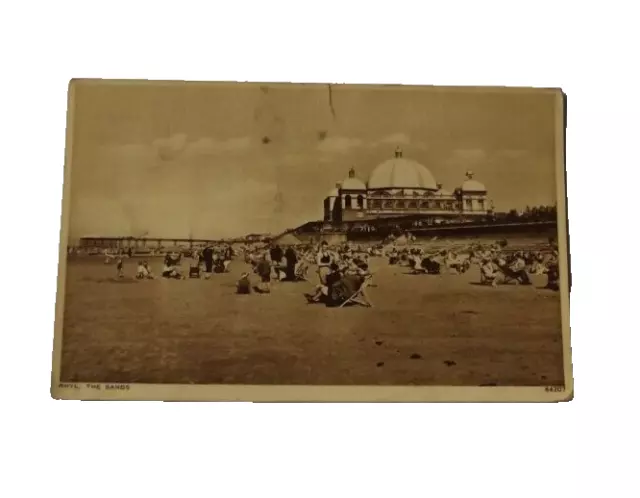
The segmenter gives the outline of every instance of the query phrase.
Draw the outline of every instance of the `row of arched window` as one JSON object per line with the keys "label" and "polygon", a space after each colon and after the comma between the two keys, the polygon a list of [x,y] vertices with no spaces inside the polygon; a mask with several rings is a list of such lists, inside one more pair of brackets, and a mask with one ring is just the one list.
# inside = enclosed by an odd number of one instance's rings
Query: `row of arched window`
{"label": "row of arched window", "polygon": [[[373,199],[369,199],[369,208],[374,209],[429,209],[452,210],[460,209],[462,206],[458,203],[450,201],[430,200],[423,201],[415,200],[410,200],[406,201],[389,199],[390,200]],[[344,198],[344,205],[346,209],[354,208],[354,200],[357,208],[364,209],[364,198],[361,194],[354,198],[347,194]],[[465,205],[465,209],[472,210],[472,200],[466,200]],[[484,200],[478,200],[479,210],[484,210],[485,206]]]}
{"label": "row of arched window", "polygon": [[[352,208],[353,206],[353,198],[348,193],[344,198],[345,207],[348,208]],[[364,206],[364,198],[362,195],[358,195],[355,199],[356,205],[358,208],[362,209]]]}
{"label": "row of arched window", "polygon": [[[405,191],[391,192],[384,190],[380,191],[374,191],[370,193],[370,196],[379,197],[436,197],[440,195],[439,193],[430,190],[424,191]],[[451,195],[447,195],[448,198]]]}
{"label": "row of arched window", "polygon": [[422,209],[429,209],[452,210],[459,208],[459,205],[453,202],[441,201],[416,201],[380,200],[370,200],[370,208],[375,209]]}

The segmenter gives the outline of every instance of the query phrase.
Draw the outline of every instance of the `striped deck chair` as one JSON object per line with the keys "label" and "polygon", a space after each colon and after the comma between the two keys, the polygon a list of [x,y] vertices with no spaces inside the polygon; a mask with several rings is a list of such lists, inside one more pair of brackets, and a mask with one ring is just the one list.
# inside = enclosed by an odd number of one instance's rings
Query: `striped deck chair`
{"label": "striped deck chair", "polygon": [[307,275],[309,266],[306,262],[302,261],[297,266],[295,270],[295,279],[298,281],[308,281],[308,279]]}
{"label": "striped deck chair", "polygon": [[359,288],[356,292],[355,292],[339,306],[340,308],[346,305],[351,303],[366,307],[373,307],[373,305],[367,294],[366,289],[371,285],[372,279],[372,275],[367,275],[364,279]]}

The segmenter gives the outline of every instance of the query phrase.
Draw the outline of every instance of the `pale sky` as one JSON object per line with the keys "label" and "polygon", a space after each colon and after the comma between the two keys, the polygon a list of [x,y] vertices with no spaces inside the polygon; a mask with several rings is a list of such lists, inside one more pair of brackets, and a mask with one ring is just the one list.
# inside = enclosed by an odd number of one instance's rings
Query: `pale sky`
{"label": "pale sky", "polygon": [[354,167],[357,175],[365,182],[376,165],[393,156],[396,146],[402,146],[404,156],[424,164],[448,191],[460,185],[467,170],[475,172],[474,178],[484,183],[497,211],[555,202],[555,94],[549,91],[471,91],[414,87],[358,87],[322,85],[162,83],[77,81],[74,85],[70,236],[139,236],[212,238],[236,236],[254,232],[276,232],[322,218],[322,202],[328,191]]}

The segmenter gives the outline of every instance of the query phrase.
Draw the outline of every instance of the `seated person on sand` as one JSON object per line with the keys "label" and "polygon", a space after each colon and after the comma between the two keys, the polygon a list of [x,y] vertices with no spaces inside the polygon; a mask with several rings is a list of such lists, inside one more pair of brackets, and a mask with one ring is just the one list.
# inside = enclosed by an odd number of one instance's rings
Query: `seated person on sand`
{"label": "seated person on sand", "polygon": [[560,279],[559,270],[558,252],[554,251],[552,258],[549,261],[547,265],[547,283],[545,287],[552,290],[559,290],[559,277]]}
{"label": "seated person on sand", "polygon": [[337,262],[340,272],[344,271],[348,268],[353,264],[352,258],[346,255],[342,255],[344,256]]}
{"label": "seated person on sand", "polygon": [[412,254],[409,262],[412,269],[417,272],[417,271],[421,271],[423,268],[422,264],[423,260],[422,256],[418,254]]}
{"label": "seated person on sand", "polygon": [[388,258],[389,265],[394,265],[398,263],[400,258],[397,249],[394,247],[389,254],[389,260]]}
{"label": "seated person on sand", "polygon": [[428,274],[434,274],[436,275],[441,273],[441,261],[440,257],[436,254],[428,254],[415,257],[414,270],[417,273],[422,271]]}
{"label": "seated person on sand", "polygon": [[330,272],[327,276],[327,285],[321,285],[317,286],[314,294],[304,294],[310,304],[323,302],[328,306],[339,306],[356,292],[361,286],[365,278],[369,273],[367,265],[363,265],[359,266],[353,265],[341,272],[336,264],[330,267]]}
{"label": "seated person on sand", "polygon": [[152,279],[155,277],[154,276],[151,271],[146,260],[145,260],[138,262],[138,265],[136,273],[136,279]]}
{"label": "seated person on sand", "polygon": [[236,284],[237,294],[251,294],[251,285],[249,275],[249,273],[244,272],[239,279]]}
{"label": "seated person on sand", "polygon": [[339,267],[337,263],[332,263],[325,269],[321,283],[317,285],[313,293],[304,294],[309,303],[327,302],[332,287],[342,276]]}
{"label": "seated person on sand", "polygon": [[451,272],[457,274],[462,272],[462,265],[457,254],[452,251],[447,251],[445,258],[444,263],[447,269]]}
{"label": "seated person on sand", "polygon": [[219,257],[218,259],[214,261],[213,272],[214,273],[223,273],[225,272],[225,268],[224,261],[223,259]]}
{"label": "seated person on sand", "polygon": [[500,266],[500,270],[505,274],[505,283],[511,280],[524,285],[530,285],[531,283],[529,276],[526,271],[526,263],[522,257],[522,253],[517,252],[512,260],[507,264]]}
{"label": "seated person on sand", "polygon": [[164,263],[162,275],[165,278],[184,279],[180,271],[180,255],[175,253],[167,253],[164,259]]}
{"label": "seated person on sand", "polygon": [[545,273],[547,269],[544,263],[544,258],[541,252],[537,252],[532,258],[532,262],[530,268],[530,274],[541,275]]}
{"label": "seated person on sand", "polygon": [[284,256],[278,261],[271,260],[271,265],[272,271],[271,278],[277,281],[282,281],[286,279],[286,273],[285,273],[287,266],[287,262]]}
{"label": "seated person on sand", "polygon": [[332,284],[329,292],[327,306],[338,306],[343,303],[359,290],[366,276],[369,274],[368,267],[365,265],[358,266],[352,265],[340,274],[340,278]]}
{"label": "seated person on sand", "polygon": [[214,252],[213,259],[213,273],[225,273],[224,257],[222,253],[218,252]]}
{"label": "seated person on sand", "polygon": [[448,252],[447,250],[443,250],[439,252],[441,253],[435,255],[431,257],[431,261],[438,264],[440,268],[440,272],[443,269],[448,269],[447,264],[447,260]]}
{"label": "seated person on sand", "polygon": [[497,285],[497,278],[500,273],[496,266],[491,259],[484,257],[480,265],[481,277],[481,284],[489,284],[496,288]]}

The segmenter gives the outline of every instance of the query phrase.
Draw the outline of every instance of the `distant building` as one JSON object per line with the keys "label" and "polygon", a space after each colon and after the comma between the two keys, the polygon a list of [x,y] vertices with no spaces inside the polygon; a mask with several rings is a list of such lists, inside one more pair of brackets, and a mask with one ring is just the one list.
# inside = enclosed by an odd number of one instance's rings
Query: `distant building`
{"label": "distant building", "polygon": [[188,248],[214,242],[213,240],[197,239],[171,238],[157,238],[115,237],[87,236],[79,239],[79,247],[87,249],[92,248],[126,250],[130,248],[133,250],[152,250],[170,247],[174,247]]}
{"label": "distant building", "polygon": [[487,197],[487,190],[483,184],[474,179],[471,171],[467,172],[465,181],[451,192],[444,189],[442,184],[436,182],[431,172],[423,165],[413,160],[404,158],[401,149],[397,148],[394,157],[383,162],[374,169],[366,183],[357,177],[353,167],[349,172],[347,178],[330,191],[324,201],[324,222],[334,223],[418,215],[422,218],[469,218],[486,216],[491,210],[491,204]]}
{"label": "distant building", "polygon": [[253,242],[262,242],[271,239],[272,235],[268,233],[261,234],[257,234],[253,233],[255,234],[249,234],[244,237],[244,241],[252,243]]}

